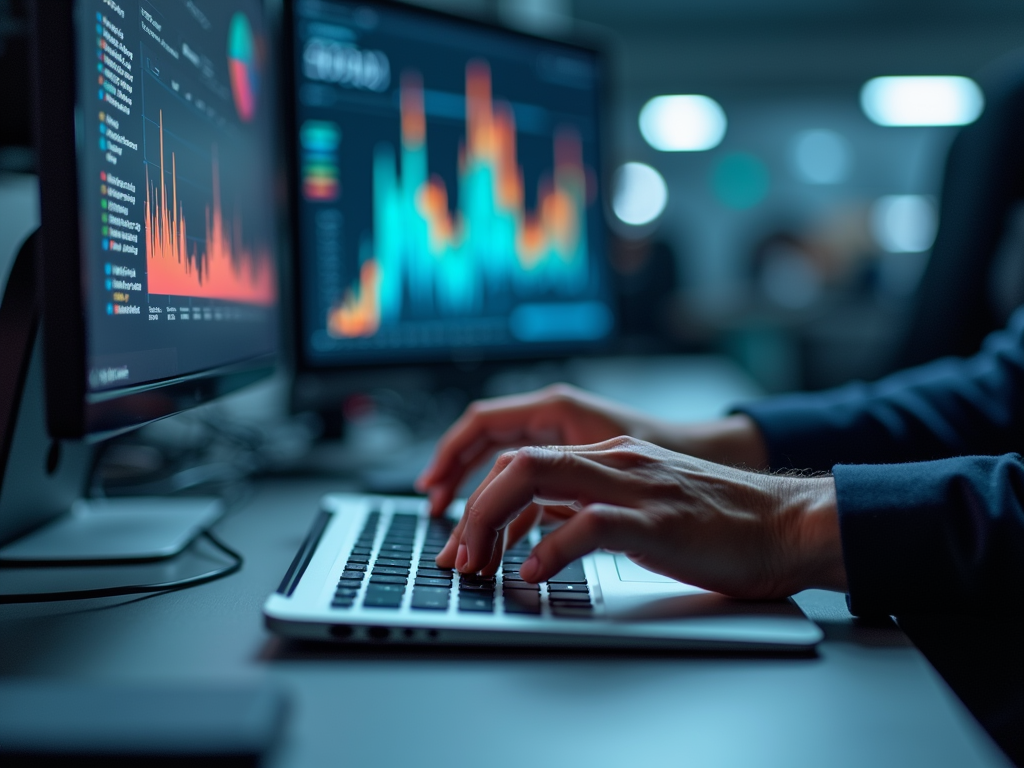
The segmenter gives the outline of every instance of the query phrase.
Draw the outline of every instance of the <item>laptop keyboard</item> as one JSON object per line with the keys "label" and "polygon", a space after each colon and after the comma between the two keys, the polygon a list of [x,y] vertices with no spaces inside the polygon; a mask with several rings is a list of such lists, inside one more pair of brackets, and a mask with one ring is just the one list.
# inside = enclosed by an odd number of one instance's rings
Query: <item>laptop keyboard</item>
{"label": "laptop keyboard", "polygon": [[402,607],[407,590],[411,589],[410,608],[419,611],[449,611],[453,599],[460,613],[482,614],[541,615],[569,618],[590,618],[593,614],[593,604],[582,562],[575,561],[542,585],[526,583],[519,575],[520,564],[529,556],[530,544],[524,540],[507,550],[503,558],[500,577],[459,574],[449,569],[439,569],[434,560],[449,538],[456,522],[446,517],[427,520],[424,542],[416,554],[417,531],[421,518],[418,514],[395,512],[379,546],[375,547],[382,518],[380,510],[369,513],[339,580],[331,605],[335,609],[349,609],[355,606],[362,592],[362,607],[397,610]]}

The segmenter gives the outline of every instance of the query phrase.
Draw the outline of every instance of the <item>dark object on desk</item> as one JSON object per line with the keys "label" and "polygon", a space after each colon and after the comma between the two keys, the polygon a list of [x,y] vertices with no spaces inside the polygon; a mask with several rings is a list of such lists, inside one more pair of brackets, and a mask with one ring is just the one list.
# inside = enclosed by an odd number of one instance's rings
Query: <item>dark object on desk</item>
{"label": "dark object on desk", "polygon": [[1024,296],[998,297],[993,285],[1024,287],[1020,280],[1022,255],[1006,239],[1012,227],[1014,210],[1024,201],[1024,146],[1019,139],[1024,128],[1024,54],[1019,53],[995,65],[985,76],[979,77],[985,93],[985,111],[977,122],[961,130],[950,147],[945,168],[940,204],[939,227],[930,260],[920,285],[907,336],[893,366],[893,371],[949,355],[967,356],[976,352],[985,336],[1005,324],[1009,309],[1024,300]]}
{"label": "dark object on desk", "polygon": [[0,686],[0,761],[8,768],[27,766],[101,766],[107,768],[187,765],[191,768],[210,766],[239,768],[264,765],[279,736],[286,714],[286,699],[279,689],[262,684],[200,685],[142,685],[20,683]]}

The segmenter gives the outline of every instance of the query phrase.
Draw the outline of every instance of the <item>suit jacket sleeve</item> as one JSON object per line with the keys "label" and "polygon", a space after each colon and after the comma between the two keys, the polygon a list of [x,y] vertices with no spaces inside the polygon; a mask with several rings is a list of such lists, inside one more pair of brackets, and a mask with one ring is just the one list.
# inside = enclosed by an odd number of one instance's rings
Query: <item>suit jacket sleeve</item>
{"label": "suit jacket sleeve", "polygon": [[784,396],[744,406],[736,410],[748,414],[759,426],[768,446],[770,467],[828,470],[837,464],[871,464],[922,461],[965,455],[995,455],[1024,450],[1024,307],[1013,315],[1007,329],[988,336],[981,352],[968,359],[948,358],[898,373],[871,384],[857,383],[826,392]]}
{"label": "suit jacket sleeve", "polygon": [[1024,462],[1016,452],[1024,448],[1024,310],[1017,310],[1006,330],[990,335],[980,353],[968,359],[946,359],[896,374],[873,384],[853,384],[830,392],[782,397],[741,407],[762,429],[773,468],[804,468],[834,471],[852,612],[885,614],[1009,604],[1018,607],[1024,602]]}

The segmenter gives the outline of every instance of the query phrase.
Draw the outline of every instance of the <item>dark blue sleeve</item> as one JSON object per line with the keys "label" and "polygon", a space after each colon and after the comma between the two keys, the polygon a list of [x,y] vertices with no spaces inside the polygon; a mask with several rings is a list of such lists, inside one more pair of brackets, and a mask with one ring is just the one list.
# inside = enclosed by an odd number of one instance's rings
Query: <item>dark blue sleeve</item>
{"label": "dark blue sleeve", "polygon": [[1024,602],[1024,465],[1018,452],[1024,450],[1024,311],[1016,311],[1007,328],[988,337],[980,353],[968,359],[946,359],[896,374],[872,384],[854,384],[828,392],[781,397],[737,409],[754,419],[766,440],[771,468],[832,469],[835,479],[851,610],[858,614],[914,612],[1013,605],[1018,609]]}
{"label": "dark blue sleeve", "polygon": [[765,437],[771,467],[828,470],[837,464],[881,464],[931,460],[963,455],[997,455],[1024,450],[1024,307],[1014,314],[1007,328],[988,337],[981,352],[968,359],[948,358],[895,374],[872,384],[859,383],[820,393],[789,395],[743,406],[736,410],[752,417]]}
{"label": "dark blue sleeve", "polygon": [[963,457],[927,462],[884,465],[837,465],[833,470],[837,493],[843,551],[848,580],[851,612],[860,615],[914,613],[992,607],[1002,611],[1024,607],[1024,463],[1016,453],[997,457],[985,456]]}

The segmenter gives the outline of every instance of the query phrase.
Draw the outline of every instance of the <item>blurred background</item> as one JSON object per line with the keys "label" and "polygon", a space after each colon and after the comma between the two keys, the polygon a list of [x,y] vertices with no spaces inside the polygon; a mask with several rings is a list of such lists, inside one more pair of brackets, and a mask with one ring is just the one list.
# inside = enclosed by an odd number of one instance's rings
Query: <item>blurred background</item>
{"label": "blurred background", "polygon": [[[608,50],[611,105],[607,160],[614,184],[610,197],[618,240],[611,258],[620,278],[628,347],[638,352],[660,349],[723,351],[741,364],[767,391],[823,388],[855,378],[874,378],[902,364],[975,347],[981,329],[961,341],[934,339],[932,351],[921,350],[921,335],[942,336],[933,315],[947,298],[918,296],[939,228],[946,155],[961,126],[979,122],[1022,70],[1016,53],[1024,44],[1024,5],[1017,0],[474,0],[421,0],[422,4],[469,15],[489,17],[542,34],[592,39]],[[911,75],[968,78],[924,84],[926,93],[893,91],[864,87],[874,78]],[[1017,297],[973,296],[963,312],[993,314],[982,325],[998,326]],[[1006,233],[1012,206],[984,224]],[[707,98],[653,102],[641,127],[642,109],[657,97],[671,94]],[[990,244],[984,259],[1016,246]],[[911,115],[886,114],[903,106]]]}
{"label": "blurred background", "polygon": [[[663,375],[669,401],[695,403],[729,379],[731,400],[780,391],[822,388],[868,378],[945,354],[968,354],[1024,300],[1024,80],[1024,3],[1015,0],[416,0],[421,4],[558,38],[580,38],[608,52],[608,103],[605,175],[608,218],[615,235],[609,255],[615,272],[624,331],[619,352],[626,355],[697,353],[713,367],[725,357],[746,379],[715,373],[707,387],[689,365],[690,389],[680,396],[675,368]],[[387,391],[347,399],[338,414],[321,414],[309,423],[289,418],[285,375],[274,386],[254,393],[242,411],[258,414],[262,427],[242,426],[209,408],[152,426],[140,439],[165,451],[185,452],[174,463],[214,474],[247,475],[273,466],[311,466],[306,453],[310,439],[352,433],[358,450],[324,459],[323,466],[356,466],[369,451],[368,424],[388,460],[413,430],[426,436],[422,464],[435,436],[464,407],[463,395],[422,402]],[[28,100],[25,0],[0,0],[0,61],[11,107],[0,111],[0,274],[38,218]],[[522,376],[511,371],[491,392],[529,388],[567,374],[560,368]],[[130,479],[166,463],[131,444],[120,458]],[[156,493],[205,482],[164,473]],[[627,376],[607,394],[627,400],[636,383]],[[718,412],[696,407],[673,415],[684,420]],[[589,378],[581,367],[574,380],[608,382],[608,372]],[[332,417],[349,425],[332,429]]]}

